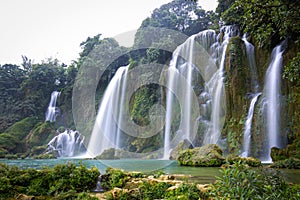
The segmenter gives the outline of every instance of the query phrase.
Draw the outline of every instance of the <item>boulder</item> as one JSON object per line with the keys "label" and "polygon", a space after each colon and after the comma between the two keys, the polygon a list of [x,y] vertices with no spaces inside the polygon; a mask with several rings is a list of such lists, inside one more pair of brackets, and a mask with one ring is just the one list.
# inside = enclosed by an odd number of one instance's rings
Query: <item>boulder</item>
{"label": "boulder", "polygon": [[104,160],[115,159],[119,159],[119,157],[117,157],[115,153],[116,153],[116,150],[114,148],[111,148],[104,150],[102,154],[94,158],[97,159]]}
{"label": "boulder", "polygon": [[197,147],[193,149],[189,149],[181,151],[178,156],[177,159],[180,165],[188,166],[207,167],[219,167],[224,163],[225,159],[222,155],[223,151],[218,145],[214,144],[209,144],[201,147]]}
{"label": "boulder", "polygon": [[193,145],[189,141],[185,139],[186,140],[184,140],[181,142],[171,151],[170,155],[170,159],[172,160],[176,160],[180,152],[184,150],[193,148]]}

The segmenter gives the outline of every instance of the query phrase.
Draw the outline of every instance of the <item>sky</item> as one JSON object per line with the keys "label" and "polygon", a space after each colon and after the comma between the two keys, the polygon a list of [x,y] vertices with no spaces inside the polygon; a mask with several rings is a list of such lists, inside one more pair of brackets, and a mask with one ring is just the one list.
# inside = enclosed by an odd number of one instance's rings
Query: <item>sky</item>
{"label": "sky", "polygon": [[[26,56],[34,61],[34,63],[38,63],[51,57],[56,58],[63,63],[68,64],[79,57],[79,52],[81,52],[80,43],[84,41],[89,37],[92,37],[98,34],[102,34],[101,38],[108,37],[114,37],[128,31],[136,30],[141,24],[143,20],[150,16],[152,11],[164,4],[171,2],[171,0],[117,0],[113,1],[105,0],[0,0],[0,65],[7,64],[22,64],[22,55]],[[201,7],[206,10],[215,10],[217,4],[217,0],[197,0]]]}

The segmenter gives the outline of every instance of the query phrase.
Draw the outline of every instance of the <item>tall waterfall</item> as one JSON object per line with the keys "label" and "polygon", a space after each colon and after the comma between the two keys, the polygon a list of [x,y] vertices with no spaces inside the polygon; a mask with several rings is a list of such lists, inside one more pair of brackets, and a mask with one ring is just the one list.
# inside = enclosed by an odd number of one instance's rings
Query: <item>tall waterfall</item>
{"label": "tall waterfall", "polygon": [[45,121],[49,121],[52,122],[56,121],[56,117],[58,112],[58,108],[56,107],[56,103],[57,99],[60,95],[60,92],[56,91],[53,91],[51,95],[51,97],[46,113],[45,117]]}
{"label": "tall waterfall", "polygon": [[254,47],[247,39],[246,35],[245,33],[242,39],[243,40],[246,47],[246,53],[249,64],[251,75],[251,87],[253,94],[251,95],[252,97],[250,104],[250,105],[245,123],[244,133],[243,142],[243,151],[241,155],[243,157],[247,157],[249,156],[249,152],[251,139],[251,132],[253,115],[256,102],[261,93],[257,92],[259,88],[258,79],[255,56]]}
{"label": "tall waterfall", "polygon": [[89,156],[94,157],[101,154],[105,149],[112,148],[120,148],[120,139],[121,131],[118,127],[118,123],[122,121],[123,106],[124,104],[126,83],[128,67],[120,67],[110,82],[102,98],[94,126],[89,143],[88,142],[87,152]]}
{"label": "tall waterfall", "polygon": [[264,162],[271,162],[272,160],[270,156],[270,151],[272,147],[281,147],[279,139],[280,135],[280,117],[281,101],[280,103],[281,95],[280,91],[281,89],[281,73],[283,57],[282,56],[284,50],[283,49],[282,45],[277,45],[273,50],[271,56],[271,61],[267,70],[265,80],[265,85],[264,89],[265,101],[266,104],[264,108],[265,108],[266,118],[267,122],[266,126],[267,140],[267,145],[265,151],[266,155],[262,158]]}
{"label": "tall waterfall", "polygon": [[[224,70],[226,48],[230,37],[236,34],[236,29],[231,26],[226,26],[221,29],[221,33],[217,36],[214,30],[207,30],[199,33],[188,38],[186,42],[179,46],[173,53],[173,57],[168,70],[168,78],[167,82],[168,88],[166,98],[166,117],[164,149],[164,159],[168,159],[173,144],[172,139],[185,139],[189,141],[193,144],[195,128],[199,120],[205,131],[203,142],[204,144],[217,143],[220,138],[221,129],[223,126],[225,113]],[[172,130],[171,125],[174,115],[175,106],[174,102],[175,96],[179,102],[181,107],[181,114],[180,127],[176,130]],[[200,116],[194,116],[193,109],[193,105],[198,104],[198,99],[201,103],[200,110]],[[183,91],[185,94],[173,94],[174,91]],[[200,87],[199,91],[195,95],[194,91],[195,87]],[[185,83],[181,80],[182,75],[185,79]],[[194,74],[200,74],[199,78]],[[198,96],[195,100],[194,95]]]}

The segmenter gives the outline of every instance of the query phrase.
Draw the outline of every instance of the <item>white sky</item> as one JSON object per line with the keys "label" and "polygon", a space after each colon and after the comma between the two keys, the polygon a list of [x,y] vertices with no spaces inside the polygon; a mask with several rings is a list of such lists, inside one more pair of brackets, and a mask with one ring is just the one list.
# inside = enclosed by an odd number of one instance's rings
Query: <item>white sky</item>
{"label": "white sky", "polygon": [[[150,16],[152,11],[157,8],[166,3],[171,2],[171,0],[117,0],[113,1],[109,0],[0,0],[0,65],[8,63],[17,64],[21,64],[22,60],[21,55],[25,55],[36,63],[44,59],[51,57],[56,58],[65,63],[70,64],[72,60],[76,60],[81,52],[79,44],[88,37],[92,37],[100,33],[105,37],[113,37],[121,33],[137,29],[145,18]],[[204,10],[214,10],[217,5],[217,0],[197,0]]]}

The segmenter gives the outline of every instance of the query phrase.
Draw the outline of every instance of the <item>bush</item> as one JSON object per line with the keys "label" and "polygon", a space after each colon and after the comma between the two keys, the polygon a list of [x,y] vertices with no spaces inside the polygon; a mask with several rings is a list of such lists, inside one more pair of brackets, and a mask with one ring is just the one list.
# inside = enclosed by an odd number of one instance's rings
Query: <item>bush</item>
{"label": "bush", "polygon": [[300,195],[299,191],[297,192],[293,191],[297,188],[288,185],[284,180],[279,171],[274,170],[270,169],[263,169],[258,170],[250,169],[239,161],[235,163],[231,168],[226,168],[221,171],[222,175],[218,179],[218,180],[211,190],[210,195],[217,199],[299,199]]}
{"label": "bush", "polygon": [[76,194],[80,192],[88,191],[96,186],[96,184],[99,174],[100,174],[97,168],[94,167],[90,169],[83,165],[77,166],[72,163],[61,165],[56,165],[53,169],[49,168],[45,168],[41,170],[29,169],[22,170],[14,166],[10,167],[1,163],[0,168],[0,199],[3,198],[12,197],[16,194],[22,193],[28,195],[42,196],[45,195],[60,196],[67,196],[71,195],[71,191]]}

